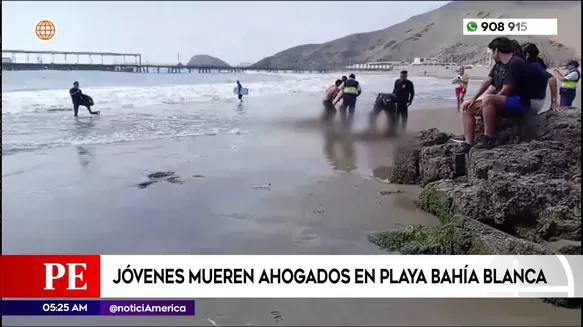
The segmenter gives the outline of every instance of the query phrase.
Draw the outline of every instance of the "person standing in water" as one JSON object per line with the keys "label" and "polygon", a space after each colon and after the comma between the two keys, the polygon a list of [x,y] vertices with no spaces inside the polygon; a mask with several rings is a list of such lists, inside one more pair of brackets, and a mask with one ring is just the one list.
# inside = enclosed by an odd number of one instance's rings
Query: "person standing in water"
{"label": "person standing in water", "polygon": [[355,110],[357,98],[362,92],[359,82],[355,78],[355,74],[350,74],[348,79],[343,85],[341,95],[337,99],[334,104],[336,104],[341,98],[343,102],[339,109],[340,109],[341,119],[342,123],[349,126],[352,122]]}
{"label": "person standing in water", "polygon": [[91,107],[92,103],[89,102],[86,95],[84,95],[79,87],[79,82],[75,81],[72,88],[69,91],[73,103],[74,109],[74,117],[78,117],[78,112],[79,106],[85,106],[92,115],[96,115],[100,113],[98,112],[91,111],[90,107]]}
{"label": "person standing in water", "polygon": [[339,92],[339,88],[342,83],[341,79],[336,80],[334,85],[330,86],[326,91],[326,95],[323,101],[324,109],[323,120],[325,123],[330,122],[333,120],[337,111],[333,102]]}
{"label": "person standing in water", "polygon": [[333,105],[336,106],[336,104],[342,100],[342,93],[341,91],[343,90],[345,83],[348,79],[348,77],[346,76],[342,76],[340,80],[341,80],[341,85],[338,87],[339,91],[337,94],[337,98],[333,100]]}
{"label": "person standing in water", "polygon": [[242,88],[242,87],[241,83],[237,80],[236,82],[237,84],[237,90],[238,98],[241,102],[243,97],[243,96],[241,92]]}
{"label": "person standing in water", "polygon": [[408,108],[411,104],[414,97],[414,86],[412,82],[408,78],[408,72],[404,69],[400,74],[400,78],[395,81],[393,93],[396,98],[396,113],[395,118],[393,122],[392,130],[396,130],[395,129],[400,117],[401,123],[401,129],[405,131],[406,127],[408,118]]}
{"label": "person standing in water", "polygon": [[458,75],[452,82],[452,84],[455,84],[455,93],[457,101],[457,111],[460,112],[461,105],[467,92],[467,88],[469,81],[469,77],[465,72],[464,68],[460,67],[458,71]]}

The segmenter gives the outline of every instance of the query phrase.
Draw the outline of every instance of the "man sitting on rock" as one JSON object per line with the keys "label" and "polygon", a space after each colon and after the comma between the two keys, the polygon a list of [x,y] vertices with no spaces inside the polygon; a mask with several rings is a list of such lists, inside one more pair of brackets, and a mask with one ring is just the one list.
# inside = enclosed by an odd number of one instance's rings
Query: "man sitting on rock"
{"label": "man sitting on rock", "polygon": [[[529,112],[531,96],[529,92],[529,85],[526,61],[514,54],[515,47],[512,41],[506,37],[498,37],[491,41],[488,46],[496,63],[490,72],[486,81],[482,84],[474,97],[469,101],[463,104],[462,111],[465,142],[459,151],[463,153],[469,152],[474,143],[476,124],[476,115],[481,112],[484,124],[484,134],[475,146],[489,149],[497,145],[494,138],[496,115],[511,116],[523,116]],[[491,85],[497,90],[492,94],[485,95],[479,103],[478,99]]]}

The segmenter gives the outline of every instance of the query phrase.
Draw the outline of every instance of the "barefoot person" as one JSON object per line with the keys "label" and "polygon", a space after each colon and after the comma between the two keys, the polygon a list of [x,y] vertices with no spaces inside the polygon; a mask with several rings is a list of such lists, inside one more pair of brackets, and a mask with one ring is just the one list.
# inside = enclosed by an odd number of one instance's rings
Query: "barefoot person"
{"label": "barefoot person", "polygon": [[466,94],[469,81],[469,77],[465,72],[463,67],[460,67],[458,71],[458,75],[452,82],[452,84],[455,84],[455,93],[457,101],[457,110],[459,113],[461,105],[463,103],[465,94]]}
{"label": "barefoot person", "polygon": [[334,104],[334,100],[337,96],[339,92],[339,88],[342,83],[341,79],[336,80],[334,85],[330,86],[326,91],[325,99],[323,101],[324,108],[323,121],[326,122],[332,122],[337,112]]}

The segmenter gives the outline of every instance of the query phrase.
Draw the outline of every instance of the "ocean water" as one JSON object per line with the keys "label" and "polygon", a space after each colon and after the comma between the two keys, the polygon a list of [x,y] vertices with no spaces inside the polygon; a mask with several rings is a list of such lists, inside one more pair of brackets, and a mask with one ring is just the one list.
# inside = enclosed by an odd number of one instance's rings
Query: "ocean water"
{"label": "ocean water", "polygon": [[[263,74],[255,73],[233,74],[144,74],[99,72],[23,71],[2,73],[2,141],[3,155],[22,150],[31,150],[72,145],[105,144],[164,138],[240,133],[248,133],[255,122],[290,116],[307,119],[318,116],[324,91],[341,74]],[[431,77],[410,77],[415,81],[416,95],[415,103],[421,107],[453,105],[454,97],[453,88],[450,81]],[[386,74],[359,74],[358,79],[362,85],[364,92],[359,101],[359,113],[368,112],[377,92],[391,92],[396,75]],[[74,81],[79,81],[83,92],[93,97],[96,105],[92,109],[101,111],[101,116],[90,116],[85,108],[81,106],[78,120],[72,117],[72,106],[68,91]],[[232,91],[237,80],[251,90],[241,106]]]}

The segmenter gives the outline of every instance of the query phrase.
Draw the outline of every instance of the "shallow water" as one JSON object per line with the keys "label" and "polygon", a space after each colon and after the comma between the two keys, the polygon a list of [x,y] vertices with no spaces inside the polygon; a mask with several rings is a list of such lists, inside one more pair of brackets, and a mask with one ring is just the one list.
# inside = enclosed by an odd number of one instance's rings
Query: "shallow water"
{"label": "shallow water", "polygon": [[[340,76],[328,74],[144,74],[98,72],[69,72],[47,71],[14,72],[9,71],[2,74],[2,86],[3,150],[6,155],[15,151],[73,145],[104,144],[177,137],[242,133],[246,131],[245,125],[253,125],[266,120],[313,119],[318,116],[325,88]],[[414,77],[417,93],[415,103],[411,110],[453,103],[453,90],[449,81],[428,77]],[[359,113],[368,112],[377,93],[382,92],[391,92],[395,75],[364,74],[358,77],[365,91],[359,100]],[[82,106],[78,120],[72,119],[72,107],[68,92],[73,80],[79,80],[83,91],[93,97],[96,103],[93,110],[101,110],[101,116],[92,118]],[[251,90],[249,96],[245,98],[244,106],[252,115],[242,116],[238,107],[238,101],[232,91],[236,79]]]}
{"label": "shallow water", "polygon": [[[383,183],[391,157],[392,143],[343,135],[329,136],[318,123],[323,90],[333,76],[208,76],[212,81],[186,86],[152,86],[152,76],[110,74],[112,78],[121,77],[117,84],[99,79],[94,88],[88,85],[85,91],[108,105],[99,117],[84,116],[75,121],[70,111],[49,109],[68,107],[67,84],[70,76],[58,83],[60,90],[9,92],[3,93],[3,253],[172,254],[389,254],[367,241],[367,234],[413,224],[436,224],[435,218],[415,208],[414,201],[420,189]],[[580,312],[555,308],[532,300],[439,300],[363,299],[316,300],[306,299],[253,300],[197,299],[197,317],[94,317],[80,319],[76,317],[15,317],[3,318],[4,325],[199,325],[275,324],[270,312],[280,312],[284,320],[277,325],[363,325],[575,325],[580,324]],[[411,109],[411,129],[458,125],[454,107],[429,111],[418,110],[451,104],[449,99],[422,99],[440,94],[440,88],[451,91],[449,81],[418,78],[419,99]],[[392,85],[393,76],[367,75],[362,77],[366,92],[359,100],[355,124],[356,131],[364,128],[375,94],[385,84]],[[233,85],[219,79],[239,79],[266,92],[250,96],[240,105],[229,92]],[[120,105],[123,91],[141,89],[133,107]],[[202,100],[196,90],[218,90],[219,98]],[[195,76],[158,77],[177,83]],[[169,175],[153,181],[147,176],[159,172]],[[386,190],[401,191],[382,196]],[[270,183],[270,189],[255,188]],[[136,79],[147,79],[141,87]],[[24,72],[28,74],[49,74],[45,72]],[[170,97],[175,103],[164,103]]]}

